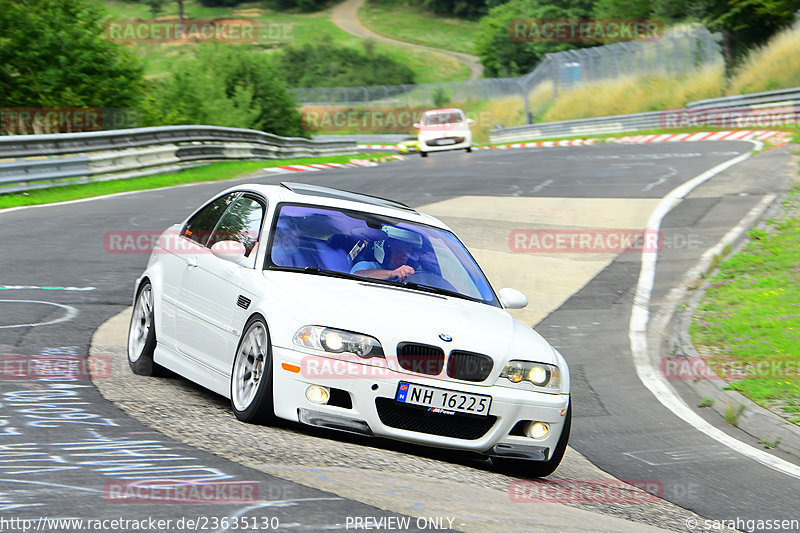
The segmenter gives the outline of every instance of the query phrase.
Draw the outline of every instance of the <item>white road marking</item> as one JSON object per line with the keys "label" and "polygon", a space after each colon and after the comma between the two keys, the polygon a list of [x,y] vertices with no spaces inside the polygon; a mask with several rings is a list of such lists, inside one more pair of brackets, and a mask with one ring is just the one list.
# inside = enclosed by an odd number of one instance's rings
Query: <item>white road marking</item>
{"label": "white road marking", "polygon": [[654,181],[648,184],[644,187],[642,189],[643,192],[647,192],[656,187],[666,182],[670,178],[677,175],[678,171],[673,167],[667,167],[670,171],[659,177]]}
{"label": "white road marking", "polygon": [[71,306],[51,302],[30,300],[0,300],[0,305],[4,303],[28,303],[49,305],[61,308],[65,310],[65,315],[59,318],[50,321],[38,323],[30,323],[0,326],[0,329],[5,329],[21,327],[34,327],[57,324],[58,323],[69,321],[77,317],[79,313],[77,309]]}
{"label": "white road marking", "polygon": [[[694,412],[680,397],[667,381],[652,364],[648,349],[647,329],[649,318],[649,305],[655,279],[657,253],[643,251],[641,258],[642,264],[631,314],[629,333],[632,355],[638,377],[657,400],[674,414],[701,432],[739,453],[775,470],[796,478],[800,478],[800,467],[742,442],[715,427]],[[652,214],[647,225],[648,230],[658,231],[663,218],[693,190],[717,174],[750,157],[750,151],[714,167],[674,189],[663,198]],[[761,142],[752,141],[757,149],[761,149]],[[736,229],[744,225],[740,222]]]}
{"label": "white road marking", "polygon": [[0,290],[51,290],[74,291],[82,292],[83,291],[91,291],[95,290],[95,287],[75,287],[53,286],[44,286],[22,285],[0,285]]}
{"label": "white road marking", "polygon": [[538,193],[539,191],[555,182],[554,181],[553,179],[548,179],[540,184],[533,188],[531,192],[534,194]]}

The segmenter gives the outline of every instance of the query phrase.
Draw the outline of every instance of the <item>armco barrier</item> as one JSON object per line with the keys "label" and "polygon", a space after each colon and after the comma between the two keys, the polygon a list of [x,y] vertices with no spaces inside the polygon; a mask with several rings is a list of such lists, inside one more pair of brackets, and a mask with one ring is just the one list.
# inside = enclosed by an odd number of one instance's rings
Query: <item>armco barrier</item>
{"label": "armco barrier", "polygon": [[[666,129],[663,118],[668,111],[652,112],[545,123],[497,129],[490,131],[490,139],[492,143],[507,143],[520,141],[581,135],[599,135],[657,129]],[[688,114],[696,114],[713,110],[746,114],[768,109],[780,109],[783,113],[792,115],[792,122],[797,125],[800,114],[800,88],[789,89],[744,95],[710,99],[689,103],[685,110],[670,110],[674,112],[684,112]],[[732,124],[727,126],[734,130],[753,126]],[[770,124],[765,127],[776,127],[778,124]]]}
{"label": "armco barrier", "polygon": [[219,160],[275,159],[355,154],[358,149],[354,141],[314,141],[302,138],[281,137],[260,131],[210,126],[168,126],[155,128],[144,128],[86,133],[12,136],[0,137],[0,185],[12,185],[0,188],[0,192],[12,192],[54,185],[40,182],[82,178],[88,181],[106,176],[131,177],[196,165],[200,162]]}

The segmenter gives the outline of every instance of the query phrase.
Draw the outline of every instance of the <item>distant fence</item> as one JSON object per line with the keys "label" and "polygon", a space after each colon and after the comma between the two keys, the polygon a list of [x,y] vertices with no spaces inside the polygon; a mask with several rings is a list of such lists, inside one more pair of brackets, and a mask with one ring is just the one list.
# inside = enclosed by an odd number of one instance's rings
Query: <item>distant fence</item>
{"label": "distant fence", "polygon": [[541,83],[551,82],[555,93],[588,82],[629,75],[643,75],[652,73],[683,74],[723,60],[718,35],[710,33],[705,27],[696,27],[687,30],[664,34],[660,39],[624,42],[547,54],[537,67],[524,76],[513,78],[492,78],[461,82],[361,87],[309,88],[292,89],[295,98],[302,106],[391,106],[398,107],[433,106],[438,102],[458,102],[483,101],[509,97],[525,97],[526,116],[530,119],[527,107],[529,93]]}
{"label": "distant fence", "polygon": [[306,139],[282,137],[254,130],[206,126],[167,126],[100,132],[42,135],[0,136],[0,194],[46,187],[107,178],[127,178],[181,169],[208,161],[234,160],[274,159],[354,154],[358,150],[355,141],[314,141]]}
{"label": "distant fence", "polygon": [[504,143],[581,135],[596,135],[647,130],[700,126],[709,126],[734,129],[753,129],[776,128],[799,124],[800,120],[800,87],[752,94],[703,100],[689,103],[686,109],[661,111],[526,125],[492,130],[490,134],[491,143]]}

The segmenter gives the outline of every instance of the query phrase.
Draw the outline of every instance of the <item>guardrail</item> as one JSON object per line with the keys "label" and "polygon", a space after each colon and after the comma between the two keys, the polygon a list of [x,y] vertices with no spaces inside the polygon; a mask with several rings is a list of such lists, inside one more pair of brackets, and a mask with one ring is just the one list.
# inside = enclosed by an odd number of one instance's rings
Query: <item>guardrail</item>
{"label": "guardrail", "polygon": [[162,127],[83,133],[42,135],[27,135],[0,137],[0,187],[0,193],[14,192],[58,185],[87,182],[94,179],[135,177],[185,168],[206,162],[222,160],[275,159],[332,155],[347,155],[357,153],[357,144],[352,141],[314,141],[302,138],[282,137],[254,130],[208,126],[168,126]]}
{"label": "guardrail", "polygon": [[[787,124],[797,124],[800,120],[800,87],[752,94],[703,100],[689,103],[686,109],[661,111],[544,123],[496,129],[490,132],[491,143],[504,143],[579,135],[597,135],[657,129],[666,129],[685,126],[686,120],[711,124],[714,119],[723,127],[739,128],[743,126],[742,122],[749,119],[755,122],[755,130],[759,127],[774,127]],[[763,124],[757,121],[759,114],[766,109],[779,109],[782,116],[774,120],[782,120],[785,124]],[[744,127],[754,128],[744,123]]]}
{"label": "guardrail", "polygon": [[753,107],[800,107],[800,88],[792,88],[772,91],[739,95],[709,99],[687,103],[687,109],[699,110],[700,109],[717,109],[748,106]]}

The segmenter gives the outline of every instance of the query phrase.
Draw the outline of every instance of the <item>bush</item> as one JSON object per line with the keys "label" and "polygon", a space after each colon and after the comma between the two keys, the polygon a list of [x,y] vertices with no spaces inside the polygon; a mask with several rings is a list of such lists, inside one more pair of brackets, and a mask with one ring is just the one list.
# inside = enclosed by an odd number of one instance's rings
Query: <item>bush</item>
{"label": "bush", "polygon": [[373,43],[366,41],[363,52],[356,48],[332,46],[324,43],[286,47],[279,56],[278,68],[286,74],[288,85],[295,87],[345,87],[404,84],[414,83],[414,73],[407,65],[397,62],[386,54],[375,52]]}
{"label": "bush", "polygon": [[255,129],[285,136],[303,135],[299,113],[286,88],[285,81],[267,56],[262,53],[248,51],[234,45],[207,44],[200,47],[196,56],[182,59],[175,64],[170,77],[158,83],[148,97],[144,112],[145,124],[152,125],[197,124]]}

